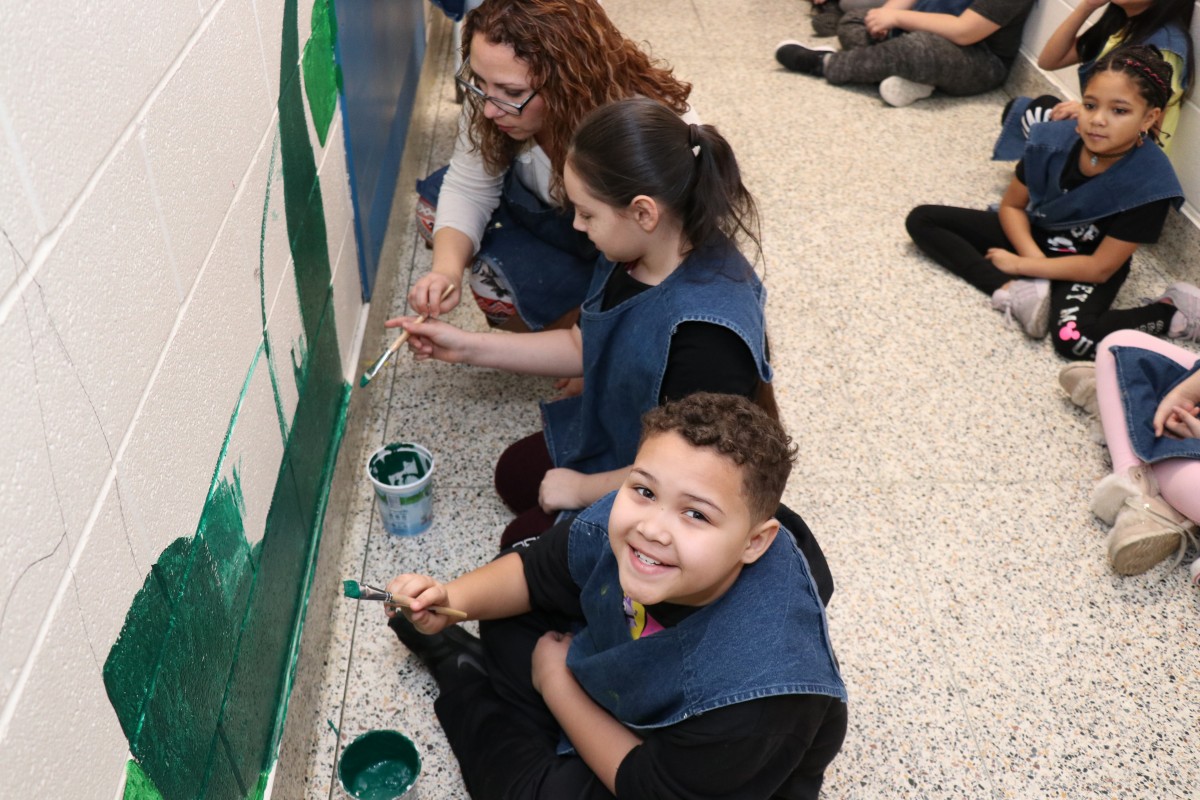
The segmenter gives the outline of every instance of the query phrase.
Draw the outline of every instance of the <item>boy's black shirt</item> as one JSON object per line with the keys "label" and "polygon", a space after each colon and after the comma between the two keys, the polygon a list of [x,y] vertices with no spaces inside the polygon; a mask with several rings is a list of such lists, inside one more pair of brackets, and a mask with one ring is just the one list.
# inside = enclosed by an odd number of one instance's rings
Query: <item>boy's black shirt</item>
{"label": "boy's black shirt", "polygon": [[[840,748],[846,729],[846,706],[838,700],[823,695],[780,695],[726,706],[644,734],[644,741],[621,762],[616,780],[618,798],[678,798],[682,800],[722,798],[756,798],[817,799],[825,769]],[[533,609],[552,611],[581,619],[580,588],[571,577],[568,564],[569,519],[557,524],[527,547],[519,548]],[[667,628],[699,609],[661,603],[646,610],[662,625]]]}

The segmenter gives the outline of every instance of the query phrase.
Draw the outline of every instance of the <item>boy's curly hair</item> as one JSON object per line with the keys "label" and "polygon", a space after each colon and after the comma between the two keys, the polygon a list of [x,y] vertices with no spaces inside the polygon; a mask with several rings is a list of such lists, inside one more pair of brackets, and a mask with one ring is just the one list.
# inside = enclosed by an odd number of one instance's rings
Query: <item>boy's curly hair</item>
{"label": "boy's curly hair", "polygon": [[661,433],[675,432],[695,447],[712,449],[741,467],[744,497],[755,524],[775,515],[798,450],[780,424],[758,406],[743,396],[700,392],[652,409],[643,416],[641,442]]}
{"label": "boy's curly hair", "polygon": [[[511,46],[517,58],[528,66],[531,84],[545,103],[545,123],[537,139],[552,163],[551,194],[556,200],[563,201],[562,174],[571,135],[587,113],[606,103],[639,95],[658,100],[680,115],[687,111],[691,85],[675,78],[670,68],[651,58],[616,28],[596,0],[486,0],[465,19],[462,36],[462,58],[469,58],[472,39],[479,33],[490,43]],[[524,144],[510,138],[484,117],[482,104],[468,105],[470,143],[482,153],[485,164],[494,175],[505,171]]]}

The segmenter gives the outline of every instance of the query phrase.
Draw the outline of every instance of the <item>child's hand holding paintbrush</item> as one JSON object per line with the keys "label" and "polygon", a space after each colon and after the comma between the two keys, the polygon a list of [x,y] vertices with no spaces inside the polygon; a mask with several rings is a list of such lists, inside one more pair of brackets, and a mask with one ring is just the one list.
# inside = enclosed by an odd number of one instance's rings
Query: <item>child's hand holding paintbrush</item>
{"label": "child's hand holding paintbrush", "polygon": [[[457,622],[469,618],[465,612],[448,606],[447,592],[441,584],[426,576],[409,574],[400,576],[389,583],[387,590],[349,580],[343,582],[344,595],[353,599],[382,601],[387,617],[395,616],[397,607],[410,610],[409,617],[418,629],[425,633],[435,633]],[[439,590],[431,594],[430,589]]]}

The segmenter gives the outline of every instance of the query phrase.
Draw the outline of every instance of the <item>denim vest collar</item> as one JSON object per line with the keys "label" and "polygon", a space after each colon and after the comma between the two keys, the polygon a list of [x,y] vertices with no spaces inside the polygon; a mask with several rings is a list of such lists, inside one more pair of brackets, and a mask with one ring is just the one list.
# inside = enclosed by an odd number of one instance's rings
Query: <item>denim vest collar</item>
{"label": "denim vest collar", "polygon": [[1169,160],[1159,147],[1149,144],[1137,147],[1106,170],[1082,185],[1068,191],[1061,188],[1061,177],[1075,143],[1079,140],[1075,119],[1033,125],[1024,156],[1024,176],[1030,199],[1027,210],[1033,224],[1051,230],[1070,228],[1088,223],[1159,200],[1171,199],[1176,210],[1183,204],[1183,193]]}
{"label": "denim vest collar", "polygon": [[568,548],[570,573],[581,589],[581,602],[587,625],[573,637],[566,663],[579,683],[593,699],[630,728],[649,729],[668,726],[710,710],[755,699],[786,694],[820,694],[846,701],[847,695],[830,642],[826,617],[806,561],[787,531],[781,530],[766,553],[757,562],[744,568],[734,585],[721,597],[670,628],[636,640],[632,639],[622,605],[623,598],[616,561],[608,541],[608,519],[615,496],[613,492],[580,514],[572,524]]}
{"label": "denim vest collar", "polygon": [[553,464],[591,474],[632,464],[640,435],[641,415],[658,405],[669,353],[671,336],[682,322],[699,321],[725,326],[737,334],[748,346],[764,383],[773,375],[765,357],[765,290],[742,254],[726,239],[718,244],[692,252],[667,279],[606,311],[601,310],[605,287],[613,271],[624,267],[601,258],[579,318],[583,348],[584,391],[579,396],[542,404],[543,430]]}

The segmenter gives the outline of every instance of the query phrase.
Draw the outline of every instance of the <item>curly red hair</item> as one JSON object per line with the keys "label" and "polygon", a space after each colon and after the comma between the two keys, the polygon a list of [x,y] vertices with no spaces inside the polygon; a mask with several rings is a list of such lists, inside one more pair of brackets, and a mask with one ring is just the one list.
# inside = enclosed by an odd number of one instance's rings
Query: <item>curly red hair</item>
{"label": "curly red hair", "polygon": [[[583,117],[602,104],[639,95],[655,99],[679,114],[686,112],[692,84],[677,80],[669,67],[652,58],[619,32],[596,0],[487,0],[467,16],[463,30],[462,58],[469,58],[472,39],[479,34],[492,44],[508,45],[529,70],[531,84],[545,103],[545,122],[537,138],[552,163],[551,196],[563,200],[562,175],[570,138]],[[469,105],[469,140],[481,153],[488,169],[498,175],[508,168],[524,143],[511,139],[484,117],[482,104]]]}

